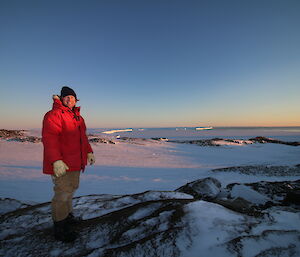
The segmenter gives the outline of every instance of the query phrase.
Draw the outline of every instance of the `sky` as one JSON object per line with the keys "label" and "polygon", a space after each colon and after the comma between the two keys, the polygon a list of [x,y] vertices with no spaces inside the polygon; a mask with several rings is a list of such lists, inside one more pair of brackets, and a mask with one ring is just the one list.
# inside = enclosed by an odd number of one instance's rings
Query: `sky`
{"label": "sky", "polygon": [[80,100],[77,104],[89,128],[113,128],[199,126],[300,126],[300,1],[296,0],[209,0],[205,1],[175,0],[97,0],[80,1],[12,0],[0,0],[0,128],[15,129],[40,128],[44,114],[52,108],[52,94],[59,94],[62,86],[66,85],[74,89]]}

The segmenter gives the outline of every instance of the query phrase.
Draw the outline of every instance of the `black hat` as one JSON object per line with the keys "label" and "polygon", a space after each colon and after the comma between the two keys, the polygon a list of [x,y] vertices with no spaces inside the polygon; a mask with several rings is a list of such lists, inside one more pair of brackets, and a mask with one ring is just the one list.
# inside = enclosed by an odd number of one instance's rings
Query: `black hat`
{"label": "black hat", "polygon": [[76,94],[74,90],[66,86],[64,86],[63,88],[62,86],[61,93],[61,98],[65,97],[66,96],[71,95],[75,97],[76,99],[77,100],[78,100]]}

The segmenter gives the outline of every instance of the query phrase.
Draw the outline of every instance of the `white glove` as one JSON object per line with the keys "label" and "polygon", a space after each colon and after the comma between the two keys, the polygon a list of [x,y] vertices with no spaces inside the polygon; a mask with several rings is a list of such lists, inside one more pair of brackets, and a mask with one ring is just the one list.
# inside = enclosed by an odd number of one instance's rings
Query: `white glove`
{"label": "white glove", "polygon": [[95,157],[93,153],[92,152],[87,154],[87,159],[89,164],[92,165],[95,163]]}
{"label": "white glove", "polygon": [[69,168],[62,160],[58,160],[53,163],[53,170],[56,177],[59,177],[64,175]]}

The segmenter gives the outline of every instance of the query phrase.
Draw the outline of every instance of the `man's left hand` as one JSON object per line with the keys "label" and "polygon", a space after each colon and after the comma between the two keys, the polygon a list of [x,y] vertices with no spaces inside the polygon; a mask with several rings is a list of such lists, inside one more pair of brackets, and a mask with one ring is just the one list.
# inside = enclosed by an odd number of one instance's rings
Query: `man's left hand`
{"label": "man's left hand", "polygon": [[95,157],[93,153],[88,153],[87,155],[87,159],[89,164],[92,165],[95,163]]}

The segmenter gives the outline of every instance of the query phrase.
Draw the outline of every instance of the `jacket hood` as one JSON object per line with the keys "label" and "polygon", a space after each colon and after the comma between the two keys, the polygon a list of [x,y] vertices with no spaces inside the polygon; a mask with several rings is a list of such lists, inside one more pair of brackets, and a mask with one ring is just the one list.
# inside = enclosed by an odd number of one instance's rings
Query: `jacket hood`
{"label": "jacket hood", "polygon": [[[69,111],[70,109],[62,104],[61,100],[60,100],[59,96],[55,95],[53,95],[53,103],[52,110],[60,109],[65,111]],[[73,110],[74,113],[78,115],[80,114],[80,107],[74,107]]]}

